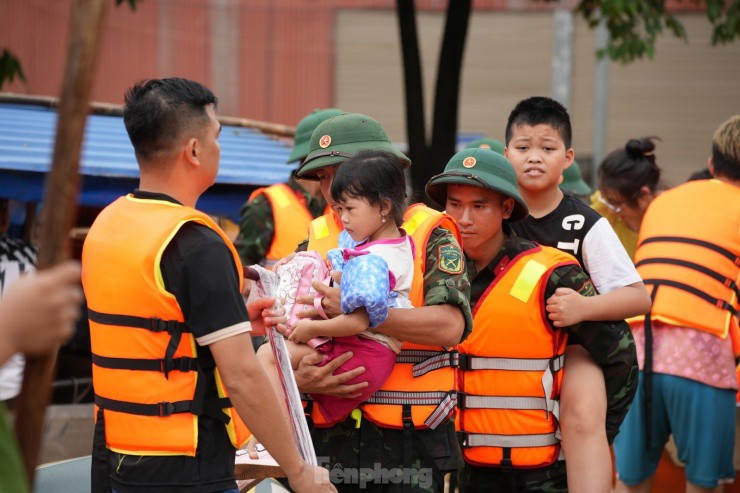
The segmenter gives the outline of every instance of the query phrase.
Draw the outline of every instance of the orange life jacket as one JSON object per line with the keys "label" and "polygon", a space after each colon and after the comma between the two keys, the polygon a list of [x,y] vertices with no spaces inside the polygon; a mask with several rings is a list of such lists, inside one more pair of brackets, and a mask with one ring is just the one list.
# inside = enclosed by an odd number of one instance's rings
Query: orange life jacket
{"label": "orange life jacket", "polygon": [[[111,451],[139,455],[195,455],[198,442],[198,415],[207,414],[223,421],[232,444],[241,447],[249,437],[249,432],[231,405],[214,362],[198,358],[197,343],[185,324],[183,315],[174,295],[166,291],[160,266],[161,257],[167,245],[184,224],[191,221],[205,225],[218,233],[232,252],[241,289],[243,280],[240,260],[230,241],[208,216],[192,208],[165,201],[138,199],[130,195],[118,199],[102,211],[88,233],[82,255],[82,281],[88,304],[96,406],[104,411],[106,444]],[[215,375],[218,396],[207,396],[204,371],[212,370]]]}
{"label": "orange life jacket", "polygon": [[[361,406],[363,416],[381,427],[401,429],[412,426],[417,429],[435,428],[451,416],[456,402],[454,388],[454,367],[458,354],[443,347],[420,345],[404,342],[391,374],[383,386],[367,401]],[[408,208],[404,216],[403,228],[415,242],[414,275],[409,299],[416,308],[424,305],[424,295],[423,286],[427,244],[433,230],[438,227],[448,229],[460,243],[459,231],[452,218],[422,204],[414,204]],[[325,256],[329,249],[337,247],[338,236],[342,229],[340,224],[331,217],[322,216],[313,222],[309,230],[309,250],[317,250]],[[325,423],[317,407],[313,406],[312,420],[317,427]]]}
{"label": "orange life jacket", "polygon": [[560,457],[559,420],[559,400],[567,335],[564,330],[553,330],[547,320],[543,302],[548,279],[553,269],[563,265],[578,264],[573,257],[554,248],[537,246],[516,256],[488,287],[474,308],[472,333],[458,346],[459,362],[457,371],[458,409],[455,426],[460,434],[465,462],[478,466],[526,468],[542,467],[554,463]]}
{"label": "orange life jacket", "polygon": [[694,328],[722,338],[731,336],[737,352],[740,332],[738,323],[740,267],[740,188],[714,180],[701,180],[687,183],[659,195],[650,205],[643,219],[635,260],[638,271],[646,285],[650,287],[653,300],[650,316],[651,320],[658,320],[670,325]]}
{"label": "orange life jacket", "polygon": [[[297,245],[305,239],[307,229],[313,218],[304,201],[295,191],[285,184],[276,184],[268,187],[256,189],[249,197],[250,202],[259,195],[264,195],[270,204],[275,224],[273,238],[269,248],[265,255],[264,264],[270,266],[294,251]],[[330,212],[328,205],[325,212]]]}

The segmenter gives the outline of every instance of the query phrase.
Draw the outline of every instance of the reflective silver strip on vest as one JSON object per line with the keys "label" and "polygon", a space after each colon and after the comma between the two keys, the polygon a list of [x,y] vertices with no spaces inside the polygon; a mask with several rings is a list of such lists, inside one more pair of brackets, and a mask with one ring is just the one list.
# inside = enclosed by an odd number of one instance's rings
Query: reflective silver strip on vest
{"label": "reflective silver strip on vest", "polygon": [[523,448],[540,447],[556,445],[560,443],[554,433],[535,435],[509,435],[481,434],[465,433],[463,437],[463,447],[482,447]]}
{"label": "reflective silver strip on vest", "polygon": [[[485,357],[472,356],[468,358],[469,364],[471,370],[499,370],[522,371],[544,371],[549,368],[551,359],[541,358],[543,359],[528,359]],[[560,355],[552,359],[553,363],[553,368],[556,372],[562,369],[564,361],[564,355]]]}
{"label": "reflective silver strip on vest", "polygon": [[365,403],[370,404],[393,405],[409,405],[413,406],[424,405],[436,405],[436,408],[430,414],[425,421],[425,425],[430,429],[434,429],[446,420],[456,405],[457,401],[457,395],[455,391],[449,392],[435,391],[419,392],[389,391],[379,390],[372,395]]}
{"label": "reflective silver strip on vest", "polygon": [[545,398],[539,397],[488,396],[487,396],[466,395],[461,400],[464,405],[463,409],[502,409],[525,410],[545,410],[547,402]]}
{"label": "reflective silver strip on vest", "polygon": [[413,377],[419,377],[429,372],[446,367],[457,367],[458,361],[458,355],[457,351],[442,351],[420,350],[402,350],[395,361],[398,363],[408,363],[414,365],[412,369]]}

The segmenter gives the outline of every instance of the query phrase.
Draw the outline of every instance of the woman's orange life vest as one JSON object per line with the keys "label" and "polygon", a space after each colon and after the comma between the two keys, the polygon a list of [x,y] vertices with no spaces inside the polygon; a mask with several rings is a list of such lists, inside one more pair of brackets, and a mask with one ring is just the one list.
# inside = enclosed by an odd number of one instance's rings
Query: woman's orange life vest
{"label": "woman's orange life vest", "polygon": [[472,465],[494,467],[535,468],[553,464],[560,457],[559,420],[559,400],[567,335],[564,330],[553,330],[547,319],[543,301],[548,280],[554,268],[578,263],[573,257],[554,248],[537,246],[520,254],[511,261],[486,290],[473,310],[473,331],[464,342],[458,345],[459,361],[457,372],[458,408],[456,427],[461,436],[464,460]]}
{"label": "woman's orange life vest", "polygon": [[[198,415],[207,414],[223,421],[232,444],[241,447],[250,436],[246,427],[231,405],[213,359],[198,358],[197,343],[185,324],[183,315],[174,295],[166,291],[160,267],[161,257],[166,247],[183,225],[192,221],[209,227],[221,235],[232,254],[241,289],[243,282],[241,263],[234,247],[217,225],[206,215],[192,208],[165,201],[138,199],[130,195],[118,199],[102,211],[88,233],[82,254],[82,281],[88,304],[96,406],[104,410],[106,445],[112,451],[137,455],[195,455],[198,442]],[[218,395],[209,396],[206,388],[204,371],[214,371]]]}
{"label": "woman's orange life vest", "polygon": [[[381,427],[400,429],[413,426],[418,429],[435,428],[452,414],[455,405],[454,380],[454,369],[457,353],[442,347],[421,345],[404,342],[391,374],[383,386],[367,401],[361,406],[363,416]],[[438,227],[450,230],[460,243],[459,231],[452,218],[422,204],[414,204],[408,208],[404,216],[403,228],[413,239],[415,244],[414,275],[409,299],[416,308],[424,305],[424,295],[423,286],[427,244],[433,230]],[[336,248],[339,234],[343,228],[333,215],[320,217],[313,221],[309,230],[308,250],[318,250],[324,257],[330,248]],[[312,418],[316,427],[326,423],[317,408],[313,406]]]}
{"label": "woman's orange life vest", "polygon": [[694,328],[722,338],[730,336],[739,355],[740,331],[738,324],[740,269],[740,188],[715,180],[701,180],[687,183],[659,195],[650,205],[643,219],[635,260],[638,272],[651,291],[653,302],[649,318],[675,326]]}
{"label": "woman's orange life vest", "polygon": [[[270,205],[275,224],[273,238],[264,260],[266,265],[271,265],[293,252],[298,244],[305,239],[307,229],[313,218],[305,203],[302,196],[285,184],[276,184],[268,187],[256,189],[249,197],[250,202],[259,195],[265,195]],[[330,212],[328,205],[325,212]]]}

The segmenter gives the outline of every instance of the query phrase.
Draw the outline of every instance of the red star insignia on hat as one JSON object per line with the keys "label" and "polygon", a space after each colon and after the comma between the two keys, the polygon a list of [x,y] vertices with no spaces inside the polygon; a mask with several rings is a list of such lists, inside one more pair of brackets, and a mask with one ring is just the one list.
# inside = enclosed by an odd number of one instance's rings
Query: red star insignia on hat
{"label": "red star insignia on hat", "polygon": [[475,158],[473,157],[467,157],[462,163],[465,168],[472,168],[476,163],[477,162]]}
{"label": "red star insignia on hat", "polygon": [[319,144],[321,148],[327,148],[331,143],[331,137],[328,135],[323,135],[320,139]]}
{"label": "red star insignia on hat", "polygon": [[480,145],[479,144],[479,148],[486,149],[491,149],[491,146],[488,144],[484,143]]}

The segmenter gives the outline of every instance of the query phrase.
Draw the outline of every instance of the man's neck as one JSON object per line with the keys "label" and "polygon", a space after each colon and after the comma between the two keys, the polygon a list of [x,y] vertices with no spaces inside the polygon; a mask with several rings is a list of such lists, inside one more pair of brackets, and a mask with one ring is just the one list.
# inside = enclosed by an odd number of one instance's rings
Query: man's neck
{"label": "man's neck", "polygon": [[479,250],[471,250],[468,248],[464,248],[464,252],[467,258],[473,261],[476,267],[476,271],[479,272],[490,264],[502,248],[507,237],[502,228],[490,241],[483,244]]}
{"label": "man's neck", "polygon": [[728,177],[722,175],[718,175],[714,177],[714,178],[724,183],[738,187],[740,187],[740,180],[734,180]]}
{"label": "man's neck", "polygon": [[138,187],[140,191],[165,194],[175,199],[182,204],[194,208],[200,194],[188,189],[188,187],[177,184],[169,180],[164,180],[156,176],[142,175]]}
{"label": "man's neck", "polygon": [[533,192],[520,188],[520,192],[528,207],[530,215],[536,218],[540,218],[555,210],[562,200],[564,195],[558,186],[553,189]]}

